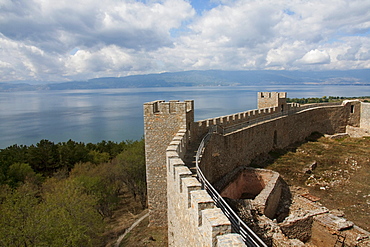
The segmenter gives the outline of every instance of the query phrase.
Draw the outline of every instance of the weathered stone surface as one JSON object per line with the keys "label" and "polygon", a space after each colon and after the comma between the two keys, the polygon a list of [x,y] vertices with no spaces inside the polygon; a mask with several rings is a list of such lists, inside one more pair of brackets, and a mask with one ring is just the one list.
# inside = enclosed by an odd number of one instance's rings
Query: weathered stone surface
{"label": "weathered stone surface", "polygon": [[217,247],[244,247],[245,245],[242,240],[241,236],[238,234],[227,234],[223,235],[217,236]]}
{"label": "weathered stone surface", "polygon": [[320,216],[316,217],[316,221],[319,221],[321,224],[326,226],[327,227],[336,231],[341,231],[350,228],[354,226],[354,223],[345,219],[346,218],[339,217],[332,214],[327,214]]}
{"label": "weathered stone surface", "polygon": [[347,125],[346,127],[346,131],[349,135],[351,137],[357,138],[366,137],[370,136],[370,128],[365,128],[355,127]]}
{"label": "weathered stone surface", "polygon": [[349,137],[349,134],[347,133],[335,133],[337,134],[330,135],[326,135],[324,136],[330,139],[339,139]]}
{"label": "weathered stone surface", "polygon": [[[215,183],[237,167],[250,164],[252,160],[277,148],[283,148],[295,142],[304,140],[308,136],[315,131],[328,134],[342,133],[346,131],[346,126],[359,127],[368,131],[370,123],[370,104],[361,103],[357,101],[346,102],[341,105],[317,105],[313,108],[300,107],[299,104],[287,104],[285,100],[286,94],[282,93],[259,93],[259,108],[265,108],[194,122],[194,110],[193,101],[172,101],[168,102],[160,101],[151,102],[144,105],[144,124],[148,193],[148,203],[151,225],[168,225],[169,246],[227,246],[231,243],[226,236],[231,232],[230,223],[221,212],[217,211],[201,189],[201,185],[195,181],[183,160],[188,147],[192,146],[209,131],[210,127],[216,124],[219,126],[210,140],[203,154],[201,166],[202,172],[211,183]],[[336,239],[323,230],[332,227],[336,231],[343,231],[350,232],[345,243],[349,246],[361,245],[368,243],[368,232],[360,233],[355,226],[351,227],[351,223],[331,219],[329,227],[314,220],[313,224],[319,225],[314,235],[319,243],[319,235],[323,233],[328,243],[335,243]],[[290,231],[296,225],[303,225],[305,221],[327,213],[323,208],[314,210],[297,210],[298,214],[293,217],[288,217],[284,224],[287,234],[304,240],[308,238],[303,234],[298,234]],[[285,245],[275,239],[273,246],[300,246],[302,242],[296,239],[288,239]],[[272,220],[266,218],[266,223],[260,226],[271,234],[275,232]],[[232,236],[235,245],[243,246],[239,237]]]}
{"label": "weathered stone surface", "polygon": [[278,207],[282,191],[282,185],[279,173],[270,170],[262,169],[246,168],[241,170],[238,176],[227,185],[221,192],[221,196],[236,200],[237,199],[248,199],[253,206],[255,208],[263,214],[272,219],[275,216],[277,208]]}

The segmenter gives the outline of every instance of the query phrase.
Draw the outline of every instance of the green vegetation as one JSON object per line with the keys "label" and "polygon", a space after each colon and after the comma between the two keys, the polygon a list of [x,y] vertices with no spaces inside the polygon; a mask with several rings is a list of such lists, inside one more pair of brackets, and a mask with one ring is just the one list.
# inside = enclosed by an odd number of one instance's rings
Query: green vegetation
{"label": "green vegetation", "polygon": [[[286,182],[291,186],[297,186],[303,188],[313,195],[319,198],[321,203],[330,209],[339,209],[345,213],[345,217],[366,230],[370,230],[370,137],[358,138],[349,138],[333,139],[322,137],[316,133],[315,135],[308,139],[306,143],[294,145],[284,150],[276,150],[270,154],[270,160],[258,166],[274,170],[280,173]],[[308,169],[313,162],[317,167],[313,169]]]}
{"label": "green vegetation", "polygon": [[38,143],[29,147],[16,145],[0,150],[0,246],[104,246],[103,234],[106,228],[106,223],[123,200],[122,194],[127,191],[139,202],[142,208],[146,207],[145,163],[144,152],[144,141],[129,141],[118,143],[104,141],[97,144],[85,144],[71,141],[55,144],[47,140],[43,140]]}
{"label": "green vegetation", "polygon": [[287,102],[289,103],[293,103],[308,104],[317,103],[336,102],[340,102],[344,100],[358,99],[362,99],[364,102],[368,102],[370,98],[370,96],[354,97],[346,97],[332,96],[326,97],[328,96],[324,96],[320,98],[287,98]]}

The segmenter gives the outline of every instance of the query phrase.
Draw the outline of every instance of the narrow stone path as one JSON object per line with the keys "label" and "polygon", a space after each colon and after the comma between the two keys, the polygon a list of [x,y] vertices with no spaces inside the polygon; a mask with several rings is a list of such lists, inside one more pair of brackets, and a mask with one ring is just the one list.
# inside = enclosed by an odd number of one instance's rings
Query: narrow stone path
{"label": "narrow stone path", "polygon": [[126,230],[117,240],[116,245],[115,243],[114,247],[119,247],[120,244],[126,235],[134,228],[143,220],[147,217],[149,216],[149,212],[148,212],[136,221],[128,228]]}

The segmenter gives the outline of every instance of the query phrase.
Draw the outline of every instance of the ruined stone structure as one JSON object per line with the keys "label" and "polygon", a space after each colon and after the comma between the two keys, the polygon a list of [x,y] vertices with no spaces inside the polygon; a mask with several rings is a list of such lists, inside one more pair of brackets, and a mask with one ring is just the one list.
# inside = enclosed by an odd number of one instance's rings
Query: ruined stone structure
{"label": "ruined stone structure", "polygon": [[[264,92],[258,94],[258,109],[210,119],[194,122],[194,101],[181,102],[177,101],[157,101],[144,104],[144,127],[147,171],[148,197],[148,203],[150,215],[150,225],[168,227],[169,246],[246,246],[240,234],[232,233],[232,224],[225,215],[215,204],[213,200],[196,177],[193,162],[193,157],[203,137],[211,130],[216,133],[211,135],[206,147],[202,151],[202,155],[199,167],[208,181],[219,191],[230,183],[229,175],[242,166],[247,166],[255,159],[276,148],[284,148],[297,141],[302,141],[313,132],[319,132],[325,134],[343,133],[349,130],[360,135],[369,133],[370,125],[370,104],[357,101],[347,101],[342,104],[314,104],[307,106],[286,103],[286,93]],[[272,239],[273,246],[287,246],[282,244],[291,241],[292,246],[304,243],[289,235],[289,224],[286,222],[286,234],[278,230]],[[310,218],[309,226],[315,224],[324,228],[330,222],[330,217],[319,213],[315,222]],[[273,218],[275,208],[274,203],[267,203],[267,197],[262,200],[262,208],[266,208],[268,218]],[[359,230],[354,233],[362,236],[368,234]],[[271,179],[275,179],[277,175],[270,173]],[[272,201],[278,201],[278,197],[273,197]],[[266,191],[274,191],[274,184],[271,189]],[[321,234],[325,231],[317,231]],[[288,237],[294,238],[289,241]]]}

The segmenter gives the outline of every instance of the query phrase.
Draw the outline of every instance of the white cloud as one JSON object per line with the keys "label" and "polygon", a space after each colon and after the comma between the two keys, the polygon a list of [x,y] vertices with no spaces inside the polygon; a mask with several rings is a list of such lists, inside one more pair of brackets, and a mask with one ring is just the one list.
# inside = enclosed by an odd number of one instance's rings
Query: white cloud
{"label": "white cloud", "polygon": [[119,71],[125,71],[126,73],[122,75],[133,74],[138,74],[143,71],[150,69],[152,61],[144,57],[145,52],[139,53],[132,50],[121,48],[115,45],[111,45],[109,46],[105,46],[98,50],[92,52],[88,50],[78,50],[75,54],[71,55],[66,59],[66,65],[65,63],[66,70],[64,76],[73,76],[78,79],[83,79],[89,76],[88,78],[106,76],[111,73],[116,76],[120,76]]}
{"label": "white cloud", "polygon": [[14,80],[49,80],[85,79],[101,76],[115,76],[179,70],[202,69],[341,69],[370,68],[370,1],[366,0],[314,0],[310,1],[298,0],[287,1],[283,0],[211,0],[199,11],[192,8],[190,0],[149,0],[145,1],[125,0],[69,0],[61,1],[39,0],[21,0],[17,1],[3,0],[0,4],[0,63],[1,81]]}
{"label": "white cloud", "polygon": [[329,64],[330,62],[330,58],[329,54],[325,51],[321,51],[316,49],[308,52],[299,60],[297,61],[303,64]]}

